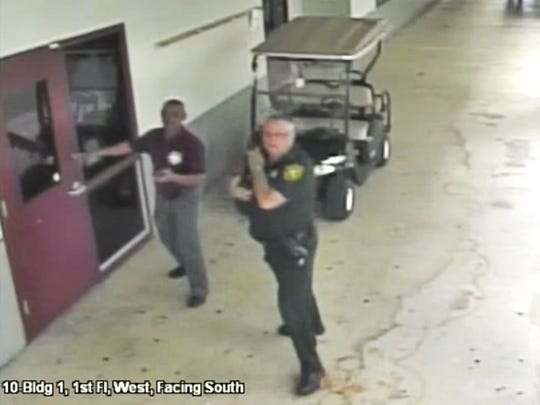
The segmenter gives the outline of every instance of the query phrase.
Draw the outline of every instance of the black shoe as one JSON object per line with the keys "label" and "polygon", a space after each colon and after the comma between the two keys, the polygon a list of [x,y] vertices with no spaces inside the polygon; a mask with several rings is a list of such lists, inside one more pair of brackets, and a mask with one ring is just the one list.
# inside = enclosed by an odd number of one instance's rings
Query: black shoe
{"label": "black shoe", "polygon": [[186,272],[184,267],[183,266],[179,266],[169,271],[168,276],[168,277],[173,279],[180,278],[186,275]]}
{"label": "black shoe", "polygon": [[305,396],[313,393],[319,390],[321,387],[322,380],[325,374],[324,371],[315,371],[302,373],[300,379],[296,388],[296,394],[300,396]]}
{"label": "black shoe", "polygon": [[206,297],[203,296],[193,295],[188,298],[187,303],[188,307],[193,308],[200,306],[204,304],[206,300]]}
{"label": "black shoe", "polygon": [[[286,325],[280,325],[278,329],[278,334],[282,335],[283,336],[290,336],[290,333]],[[317,335],[322,335],[325,333],[325,329],[323,325],[319,326],[321,327],[315,328],[314,333]]]}

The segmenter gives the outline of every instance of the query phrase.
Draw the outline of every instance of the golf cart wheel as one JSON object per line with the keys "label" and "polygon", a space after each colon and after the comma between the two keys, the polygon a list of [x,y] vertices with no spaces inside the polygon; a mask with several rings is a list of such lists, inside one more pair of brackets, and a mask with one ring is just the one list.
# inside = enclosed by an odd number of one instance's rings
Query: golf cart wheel
{"label": "golf cart wheel", "polygon": [[327,183],[324,191],[323,204],[323,213],[325,217],[331,220],[343,220],[349,217],[354,208],[355,202],[355,190],[353,185],[347,178],[344,173],[337,173],[330,178]]}
{"label": "golf cart wheel", "polygon": [[390,139],[388,135],[386,135],[381,143],[380,149],[378,155],[376,166],[381,167],[386,165],[390,159],[391,155],[391,144]]}

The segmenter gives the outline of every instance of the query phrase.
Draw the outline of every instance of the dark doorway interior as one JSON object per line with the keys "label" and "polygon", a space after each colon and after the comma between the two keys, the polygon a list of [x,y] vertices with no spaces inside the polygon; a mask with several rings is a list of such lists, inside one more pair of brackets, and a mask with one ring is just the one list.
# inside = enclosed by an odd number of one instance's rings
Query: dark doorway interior
{"label": "dark doorway interior", "polygon": [[[123,39],[119,31],[65,47],[65,54],[72,110],[77,133],[79,149],[86,152],[112,145],[135,137],[130,113],[131,105],[123,64],[128,62],[122,59]],[[136,168],[132,166],[89,193],[88,197],[99,260],[102,265],[145,230],[145,226]],[[123,158],[105,158],[93,161],[87,161],[84,166],[84,178],[87,182]]]}
{"label": "dark doorway interior", "polygon": [[288,21],[288,13],[287,0],[263,0],[264,18],[265,32],[267,35],[282,24]]}

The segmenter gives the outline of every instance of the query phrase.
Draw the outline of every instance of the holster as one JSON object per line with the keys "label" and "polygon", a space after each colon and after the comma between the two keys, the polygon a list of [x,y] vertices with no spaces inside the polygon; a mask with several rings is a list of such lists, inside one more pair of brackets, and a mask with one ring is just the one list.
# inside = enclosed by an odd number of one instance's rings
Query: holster
{"label": "holster", "polygon": [[305,242],[314,235],[315,229],[313,225],[309,225],[309,226],[302,230],[288,236],[284,238],[283,245],[290,256],[296,259],[306,258],[309,254],[309,249],[305,246]]}
{"label": "holster", "polygon": [[289,237],[284,240],[283,245],[288,253],[292,258],[297,259],[306,258],[309,253],[308,249],[304,246],[297,240],[293,238]]}

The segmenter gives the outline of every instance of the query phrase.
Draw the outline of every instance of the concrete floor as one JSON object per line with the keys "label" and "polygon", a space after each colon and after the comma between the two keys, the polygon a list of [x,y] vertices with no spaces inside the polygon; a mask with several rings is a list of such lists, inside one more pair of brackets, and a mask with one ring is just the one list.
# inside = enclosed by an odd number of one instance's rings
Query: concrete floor
{"label": "concrete floor", "polygon": [[206,202],[202,231],[213,290],[207,305],[194,311],[184,308],[186,281],[172,281],[163,276],[172,263],[155,240],[54,324],[10,365],[0,371],[0,379],[90,380],[103,379],[214,381],[242,380],[246,385],[246,396],[135,396],[72,395],[66,398],[1,397],[3,404],[324,404],[540,405],[540,226],[540,137],[537,130],[540,126],[540,8],[527,0],[522,15],[506,15],[504,0],[444,0],[390,41],[375,76],[392,91],[395,100],[394,155],[390,165],[377,173],[361,188],[355,214],[345,223],[320,222],[321,241],[316,270],[316,289],[328,331],[320,340],[320,352],[331,377],[332,388],[305,399],[295,399],[291,393],[298,366],[289,340],[274,334],[278,322],[274,279],[261,260],[261,249],[247,236],[246,225],[223,196],[210,196]]}

